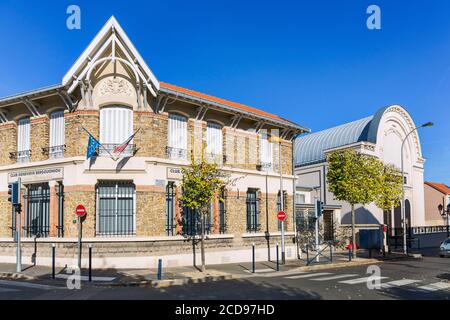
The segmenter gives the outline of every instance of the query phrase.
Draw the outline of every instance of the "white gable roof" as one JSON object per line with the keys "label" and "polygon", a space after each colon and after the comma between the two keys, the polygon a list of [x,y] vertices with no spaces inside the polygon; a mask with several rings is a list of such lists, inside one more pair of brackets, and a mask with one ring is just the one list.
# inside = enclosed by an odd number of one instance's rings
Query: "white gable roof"
{"label": "white gable roof", "polygon": [[[95,37],[67,73],[64,77],[62,83],[64,87],[75,80],[82,80],[84,75],[88,72],[89,66],[96,62],[94,61],[101,57],[102,52],[108,47],[109,42],[113,38],[124,50],[128,56],[128,62],[136,66],[139,74],[143,76],[143,80],[149,87],[150,91],[153,91],[150,86],[159,91],[160,85],[157,79],[145,62],[114,16],[112,16]],[[68,92],[72,92],[77,85],[77,83],[73,83]]]}

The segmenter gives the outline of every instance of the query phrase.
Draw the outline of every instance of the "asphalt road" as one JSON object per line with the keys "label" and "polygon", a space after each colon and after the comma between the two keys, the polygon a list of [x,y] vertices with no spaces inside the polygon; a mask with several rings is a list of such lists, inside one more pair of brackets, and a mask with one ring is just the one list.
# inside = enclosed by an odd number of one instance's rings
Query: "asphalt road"
{"label": "asphalt road", "polygon": [[[179,300],[226,299],[249,300],[253,299],[270,300],[302,300],[306,299],[315,300],[343,300],[428,299],[450,300],[450,258],[425,257],[421,260],[404,260],[390,261],[378,265],[381,273],[375,278],[376,274],[368,273],[367,266],[361,266],[318,270],[313,272],[269,272],[246,278],[163,288],[115,287],[111,288],[83,285],[82,290],[69,290],[65,288],[24,282],[0,280],[0,299],[6,300],[13,299],[27,299],[50,300],[58,299],[81,300],[123,299],[128,300],[155,300],[162,299]],[[368,288],[367,277],[371,277],[371,284],[380,286],[373,288]]]}

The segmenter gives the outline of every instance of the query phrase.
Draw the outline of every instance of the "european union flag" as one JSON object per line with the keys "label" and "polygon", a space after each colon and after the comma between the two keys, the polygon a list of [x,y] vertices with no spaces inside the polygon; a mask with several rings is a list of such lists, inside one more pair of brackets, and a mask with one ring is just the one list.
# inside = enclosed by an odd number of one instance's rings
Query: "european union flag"
{"label": "european union flag", "polygon": [[97,149],[100,145],[100,144],[90,133],[89,135],[89,139],[87,149],[87,158],[88,160],[95,154]]}

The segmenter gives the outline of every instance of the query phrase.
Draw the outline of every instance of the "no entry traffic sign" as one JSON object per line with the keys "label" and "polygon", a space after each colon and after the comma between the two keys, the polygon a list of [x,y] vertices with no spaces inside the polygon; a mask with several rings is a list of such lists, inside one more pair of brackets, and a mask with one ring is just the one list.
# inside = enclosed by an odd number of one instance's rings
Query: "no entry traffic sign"
{"label": "no entry traffic sign", "polygon": [[284,221],[286,218],[286,213],[282,211],[280,211],[277,215],[278,220],[280,221]]}
{"label": "no entry traffic sign", "polygon": [[86,210],[84,206],[80,204],[76,207],[76,211],[75,211],[77,216],[80,217],[84,217],[86,214]]}

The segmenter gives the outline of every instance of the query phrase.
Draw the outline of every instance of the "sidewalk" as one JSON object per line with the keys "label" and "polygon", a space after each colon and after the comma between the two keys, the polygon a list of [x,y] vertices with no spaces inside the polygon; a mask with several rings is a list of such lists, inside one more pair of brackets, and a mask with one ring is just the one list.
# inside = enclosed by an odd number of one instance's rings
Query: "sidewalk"
{"label": "sidewalk", "polygon": [[[253,277],[276,272],[276,262],[258,262],[254,265],[257,272],[253,273],[252,262],[246,263],[217,265],[207,266],[206,272],[202,273],[195,267],[162,268],[162,280],[157,281],[157,269],[118,269],[92,270],[92,282],[88,282],[88,278],[89,270],[83,269],[81,273],[83,285],[102,286],[142,286],[160,288],[175,285],[182,285],[187,284]],[[31,281],[40,283],[64,286],[71,274],[66,268],[55,268],[56,279],[52,279],[52,271],[51,267],[36,266],[23,266],[23,272],[19,274],[15,273],[16,267],[14,264],[0,264],[0,279],[10,279],[22,281]],[[301,260],[290,260],[284,265],[280,265],[280,271],[285,272],[306,271],[329,268],[335,268],[378,263],[382,262],[383,258],[378,256],[369,259],[367,253],[359,252],[358,257],[351,262],[348,261],[348,254],[344,252],[333,253],[333,263],[331,263],[325,258],[321,258],[321,263],[314,263],[308,266],[306,262],[306,256],[304,253]],[[396,255],[384,259],[396,258],[400,258]],[[310,259],[314,258],[310,255]]]}

